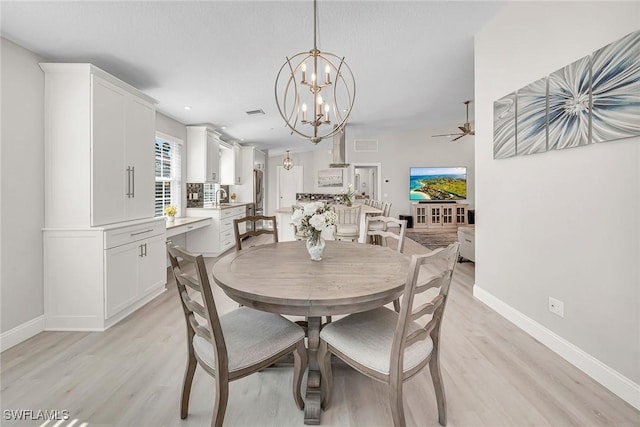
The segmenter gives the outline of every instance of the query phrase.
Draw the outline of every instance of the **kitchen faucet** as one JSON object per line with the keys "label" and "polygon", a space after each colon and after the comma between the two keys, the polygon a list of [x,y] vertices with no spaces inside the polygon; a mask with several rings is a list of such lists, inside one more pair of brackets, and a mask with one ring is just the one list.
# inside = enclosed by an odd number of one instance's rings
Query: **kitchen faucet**
{"label": "kitchen faucet", "polygon": [[216,190],[215,196],[216,204],[219,205],[220,205],[221,201],[220,203],[221,198],[219,196],[219,192],[222,192],[222,198],[226,198],[228,196],[226,190],[222,189],[224,188],[218,188],[220,189]]}

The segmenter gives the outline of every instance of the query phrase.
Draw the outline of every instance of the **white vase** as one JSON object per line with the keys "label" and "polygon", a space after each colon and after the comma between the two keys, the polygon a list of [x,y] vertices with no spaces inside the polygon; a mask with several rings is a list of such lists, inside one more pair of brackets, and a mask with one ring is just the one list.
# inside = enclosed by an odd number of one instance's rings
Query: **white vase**
{"label": "white vase", "polygon": [[320,237],[314,240],[312,239],[307,239],[306,244],[307,249],[310,256],[311,260],[316,261],[322,260],[322,255],[325,247],[325,243],[324,238]]}
{"label": "white vase", "polygon": [[175,219],[175,216],[167,216],[167,222],[169,223],[173,223]]}

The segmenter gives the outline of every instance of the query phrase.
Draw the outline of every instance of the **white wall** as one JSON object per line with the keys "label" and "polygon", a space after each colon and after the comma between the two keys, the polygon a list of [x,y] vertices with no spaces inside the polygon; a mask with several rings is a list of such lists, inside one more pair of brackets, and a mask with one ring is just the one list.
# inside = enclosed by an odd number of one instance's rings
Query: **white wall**
{"label": "white wall", "polygon": [[41,229],[44,223],[44,74],[37,63],[42,60],[30,52],[2,38],[0,49],[2,53],[1,70],[1,151],[1,237],[0,286],[1,304],[0,331],[4,333],[43,315],[43,249]]}
{"label": "white wall", "polygon": [[[446,138],[432,138],[431,135],[456,131],[458,124],[453,124],[393,134],[377,135],[366,134],[366,130],[358,129],[358,133],[347,129],[346,150],[346,160],[348,164],[361,163],[381,163],[382,192],[381,199],[392,203],[391,216],[411,213],[411,204],[409,200],[409,170],[411,166],[467,166],[468,202],[472,210],[474,206],[474,136],[468,136],[454,143]],[[304,165],[304,192],[339,193],[341,189],[317,188],[317,171],[328,168],[332,162],[331,141],[322,141],[319,147],[312,148],[310,143],[302,141],[298,144],[309,144],[312,151],[289,154],[296,165]],[[269,171],[268,184],[270,188],[269,209],[276,209],[275,191],[276,181],[276,166],[281,165],[285,155],[269,156]],[[378,152],[367,153],[353,151],[353,142],[356,138],[361,139],[378,140]],[[352,182],[353,165],[345,173],[345,187]]]}
{"label": "white wall", "polygon": [[[514,315],[542,331],[567,352],[588,363],[593,374],[601,368],[612,378],[619,374],[621,383],[630,380],[628,391],[632,394],[640,379],[640,278],[638,273],[640,230],[640,137],[559,151],[502,160],[492,159],[493,101],[546,75],[640,28],[640,4],[604,2],[509,2],[476,37],[475,66],[476,136],[476,206],[478,211],[476,230],[476,288],[505,305],[505,310],[515,309]],[[547,310],[549,295],[564,301],[564,319],[554,315]],[[634,402],[640,402],[638,391]]]}

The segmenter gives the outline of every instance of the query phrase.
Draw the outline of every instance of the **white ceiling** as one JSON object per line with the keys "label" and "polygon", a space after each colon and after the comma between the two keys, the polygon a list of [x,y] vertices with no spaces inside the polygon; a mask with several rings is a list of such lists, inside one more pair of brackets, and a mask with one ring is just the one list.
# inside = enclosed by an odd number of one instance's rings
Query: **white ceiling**
{"label": "white ceiling", "polygon": [[[1,35],[52,62],[90,62],[157,99],[159,111],[185,124],[209,123],[218,128],[224,127],[223,138],[279,152],[284,150],[305,151],[311,143],[289,134],[278,112],[274,97],[275,78],[286,57],[313,48],[313,5],[311,0],[277,1],[199,1],[26,2],[1,0]],[[464,120],[464,100],[473,98],[473,36],[498,10],[502,3],[479,1],[318,1],[319,35],[318,48],[345,57],[355,76],[357,87],[355,106],[348,125],[348,138],[370,138],[380,134],[430,126],[452,125],[452,133]],[[263,108],[265,116],[247,116],[245,111]]]}

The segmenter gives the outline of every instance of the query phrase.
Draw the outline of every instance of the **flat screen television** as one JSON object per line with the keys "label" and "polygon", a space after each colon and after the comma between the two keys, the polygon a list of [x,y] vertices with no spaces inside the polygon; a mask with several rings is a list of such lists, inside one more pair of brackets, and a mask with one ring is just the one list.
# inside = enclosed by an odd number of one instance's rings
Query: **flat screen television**
{"label": "flat screen television", "polygon": [[410,200],[420,201],[427,200],[466,200],[467,193],[466,167],[410,167]]}

